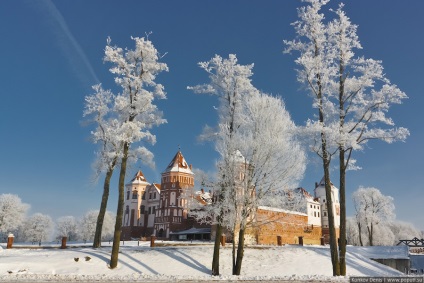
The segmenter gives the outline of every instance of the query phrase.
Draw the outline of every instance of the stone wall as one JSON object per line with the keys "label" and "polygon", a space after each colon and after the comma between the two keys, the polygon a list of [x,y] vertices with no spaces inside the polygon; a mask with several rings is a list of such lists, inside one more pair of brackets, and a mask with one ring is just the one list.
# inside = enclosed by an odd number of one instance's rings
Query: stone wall
{"label": "stone wall", "polygon": [[316,226],[308,225],[308,216],[305,214],[297,213],[293,213],[286,211],[258,209],[256,215],[256,219],[254,227],[248,229],[246,234],[255,238],[257,244],[277,245],[277,236],[281,237],[282,244],[299,244],[299,237],[303,237],[303,244],[320,244],[322,233],[320,226]]}

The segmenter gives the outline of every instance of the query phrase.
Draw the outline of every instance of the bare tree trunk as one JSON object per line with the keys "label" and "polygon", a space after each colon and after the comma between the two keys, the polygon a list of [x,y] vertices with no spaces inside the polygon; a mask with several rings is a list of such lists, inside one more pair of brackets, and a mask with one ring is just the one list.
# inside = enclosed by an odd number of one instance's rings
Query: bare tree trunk
{"label": "bare tree trunk", "polygon": [[235,236],[235,232],[236,228],[234,226],[232,234],[233,241],[232,242],[232,272],[233,276],[235,274],[236,260],[236,249],[235,244],[236,246]]}
{"label": "bare tree trunk", "polygon": [[346,184],[345,179],[346,175],[345,156],[345,152],[342,146],[339,149],[340,174],[340,236],[339,249],[340,271],[340,275],[346,275],[346,242],[347,244],[346,237]]}
{"label": "bare tree trunk", "polygon": [[[335,229],[333,205],[331,190],[331,185],[329,169],[331,157],[327,151],[326,135],[324,131],[321,131],[321,143],[322,157],[324,173],[325,187],[327,203],[328,218],[329,222],[330,242],[330,251],[333,270],[333,276],[337,276],[340,275],[340,266],[338,257],[337,242]],[[322,125],[325,125],[323,108],[321,76],[317,73],[317,82],[318,90],[317,94],[319,113],[319,120]],[[316,45],[316,55],[318,55],[318,48]]]}
{"label": "bare tree trunk", "polygon": [[220,221],[218,221],[218,223],[216,226],[216,235],[215,239],[213,255],[212,268],[212,274],[213,276],[217,276],[220,275],[219,266],[220,248],[220,244],[222,233],[222,227],[220,223]]}
{"label": "bare tree trunk", "polygon": [[120,240],[122,229],[123,216],[124,200],[124,194],[125,180],[127,160],[128,159],[129,143],[124,143],[123,151],[123,155],[122,159],[119,180],[119,193],[117,210],[115,227],[113,243],[111,256],[110,267],[112,269],[117,267],[118,261],[118,257],[120,244]]}
{"label": "bare tree trunk", "polygon": [[115,158],[108,170],[105,177],[104,184],[104,188],[99,212],[96,225],[96,229],[93,244],[93,248],[97,248],[101,247],[102,230],[103,226],[104,219],[107,207],[108,200],[110,188],[110,181],[113,174],[113,173],[117,158]]}
{"label": "bare tree trunk", "polygon": [[368,233],[369,243],[370,246],[373,246],[373,223],[371,222],[369,226],[367,226]]}
{"label": "bare tree trunk", "polygon": [[358,230],[359,238],[360,246],[363,246],[362,235],[361,236],[362,230],[362,226],[359,221],[360,220],[356,220],[359,222],[357,222]]}
{"label": "bare tree trunk", "polygon": [[330,251],[333,269],[333,276],[340,276],[340,266],[338,256],[337,239],[335,228],[335,224],[333,207],[333,203],[331,193],[331,187],[329,169],[329,162],[324,162],[324,170],[325,186],[327,202],[327,207],[329,224],[330,240]]}
{"label": "bare tree trunk", "polygon": [[240,275],[241,271],[242,262],[244,254],[244,242],[245,228],[241,228],[239,232],[239,238],[237,250],[237,256],[235,265],[233,269],[233,275]]}

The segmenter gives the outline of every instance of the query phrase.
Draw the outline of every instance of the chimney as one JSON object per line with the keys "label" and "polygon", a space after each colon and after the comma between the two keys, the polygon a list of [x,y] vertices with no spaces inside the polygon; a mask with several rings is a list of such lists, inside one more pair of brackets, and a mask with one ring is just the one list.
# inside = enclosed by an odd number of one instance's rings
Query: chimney
{"label": "chimney", "polygon": [[192,170],[192,164],[189,165],[190,170]]}

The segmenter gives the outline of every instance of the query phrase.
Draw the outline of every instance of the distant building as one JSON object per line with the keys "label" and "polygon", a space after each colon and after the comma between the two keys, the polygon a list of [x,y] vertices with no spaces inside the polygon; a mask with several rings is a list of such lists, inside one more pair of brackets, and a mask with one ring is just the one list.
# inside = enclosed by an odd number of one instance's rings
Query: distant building
{"label": "distant building", "polygon": [[[161,239],[187,240],[191,239],[208,240],[214,237],[212,226],[198,223],[189,215],[186,198],[194,187],[194,174],[192,170],[192,166],[187,163],[182,153],[178,151],[161,175],[161,184],[149,183],[141,171],[137,172],[131,181],[126,185],[122,236],[123,240],[137,239],[153,235]],[[300,236],[305,244],[317,244],[329,242],[328,214],[325,190],[324,179],[320,183],[316,183],[313,196],[303,188],[294,189],[293,193],[301,199],[301,212],[290,211],[269,207],[259,207],[255,214],[250,217],[255,220],[253,225],[246,233],[247,243],[266,244],[277,244],[277,237],[285,243],[293,244],[298,243]],[[337,188],[331,183],[332,195],[337,235],[339,235],[340,215],[339,193]],[[211,204],[213,197],[210,192],[206,192],[202,190],[194,193],[194,198],[203,205]]]}
{"label": "distant building", "polygon": [[[188,216],[187,201],[184,197],[186,190],[191,190],[194,186],[194,174],[192,171],[192,166],[188,164],[179,150],[161,175],[161,184],[149,183],[145,178],[142,172],[138,171],[134,177],[126,186],[126,196],[124,206],[124,213],[122,234],[122,238],[125,240],[136,238],[148,237],[154,235],[159,238],[168,239],[174,234],[174,238],[184,238],[196,237],[196,235],[202,239],[210,239],[210,228],[199,224]],[[191,230],[190,234],[184,234],[184,230],[192,229],[197,228],[203,230]]]}

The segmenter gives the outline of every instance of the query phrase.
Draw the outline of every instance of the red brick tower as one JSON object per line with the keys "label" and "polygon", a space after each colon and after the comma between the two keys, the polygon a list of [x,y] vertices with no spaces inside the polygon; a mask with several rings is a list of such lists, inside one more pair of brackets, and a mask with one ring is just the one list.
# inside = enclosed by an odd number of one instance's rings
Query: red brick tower
{"label": "red brick tower", "polygon": [[159,238],[169,238],[171,232],[176,232],[190,228],[193,224],[191,220],[187,218],[187,202],[184,198],[184,193],[186,190],[194,187],[194,175],[190,164],[189,166],[179,150],[168,166],[162,174],[161,183],[161,191],[159,204],[159,208],[156,212],[156,215],[154,227],[154,234]]}

